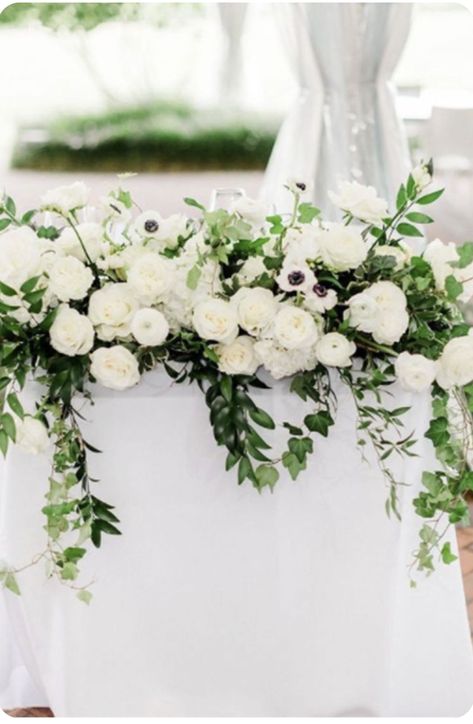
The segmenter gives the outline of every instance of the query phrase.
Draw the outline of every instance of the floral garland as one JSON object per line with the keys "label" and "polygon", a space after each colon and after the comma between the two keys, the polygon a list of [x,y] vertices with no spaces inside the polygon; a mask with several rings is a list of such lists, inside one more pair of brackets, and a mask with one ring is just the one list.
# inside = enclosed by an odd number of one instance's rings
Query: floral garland
{"label": "floral garland", "polygon": [[[227,449],[226,469],[236,468],[239,485],[247,480],[259,491],[276,486],[282,468],[294,479],[306,469],[316,435],[326,437],[334,421],[336,402],[328,371],[333,368],[352,393],[358,415],[359,445],[371,442],[388,485],[387,513],[398,515],[398,482],[389,466],[390,455],[413,456],[416,440],[403,430],[402,418],[409,408],[388,409],[382,393],[396,380],[408,391],[432,391],[433,417],[425,436],[433,442],[442,468],[423,473],[423,490],[413,502],[417,513],[425,519],[410,570],[432,571],[435,556],[448,563],[456,558],[443,538],[449,525],[468,518],[464,494],[472,489],[473,331],[464,323],[458,304],[473,294],[473,243],[458,246],[432,241],[420,255],[413,254],[404,238],[423,236],[418,226],[433,222],[422,209],[440,197],[442,190],[425,193],[432,176],[432,164],[417,166],[399,190],[394,215],[373,188],[346,181],[330,198],[343,212],[343,223],[327,223],[317,208],[303,199],[307,184],[293,181],[286,185],[293,197],[293,213],[271,215],[262,204],[242,196],[230,210],[208,210],[191,198],[184,201],[200,213],[195,220],[178,214],[163,219],[156,211],[140,211],[129,192],[120,187],[101,200],[100,222],[89,222],[88,190],[81,182],[49,191],[38,208],[19,215],[12,198],[5,196],[0,207],[0,385],[5,400],[0,418],[0,448],[5,455],[11,441],[33,454],[52,450],[52,466],[45,506],[47,545],[29,565],[45,559],[49,574],[76,589],[79,599],[90,602],[89,587],[78,585],[79,565],[90,543],[98,547],[104,534],[120,534],[113,506],[96,497],[88,469],[88,453],[99,452],[82,437],[77,399],[93,397],[93,382],[121,391],[138,383],[142,374],[160,365],[177,383],[194,382],[203,390],[216,443]],[[284,422],[288,447],[275,457],[263,431],[275,429],[275,420],[252,400],[251,388],[267,386],[256,375],[261,366],[275,379],[291,376],[291,391],[308,404],[303,423]],[[32,375],[45,389],[36,410],[24,410],[20,392]],[[0,569],[0,578],[6,587],[18,594],[17,571],[5,564]]]}

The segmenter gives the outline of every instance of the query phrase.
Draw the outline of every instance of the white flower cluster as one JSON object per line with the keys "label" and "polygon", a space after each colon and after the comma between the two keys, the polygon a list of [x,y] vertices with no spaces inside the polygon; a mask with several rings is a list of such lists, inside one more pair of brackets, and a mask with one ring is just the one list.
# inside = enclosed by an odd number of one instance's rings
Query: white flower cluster
{"label": "white flower cluster", "polygon": [[[57,311],[49,332],[52,349],[66,356],[90,355],[90,372],[96,380],[113,389],[124,389],[139,381],[139,364],[133,352],[137,345],[156,349],[183,330],[196,334],[216,356],[220,370],[231,375],[253,375],[261,364],[276,380],[320,364],[342,368],[350,365],[357,349],[354,339],[360,334],[388,353],[408,330],[410,321],[406,296],[401,286],[392,280],[362,281],[342,303],[334,280],[363,266],[370,254],[393,257],[396,271],[402,269],[412,258],[406,243],[371,247],[362,226],[323,222],[315,218],[304,224],[296,220],[279,235],[271,235],[265,205],[243,196],[234,205],[231,213],[249,238],[267,237],[263,250],[243,258],[230,278],[225,279],[221,268],[232,248],[229,240],[221,258],[214,251],[215,243],[205,222],[194,222],[179,214],[164,218],[155,210],[144,211],[133,217],[132,204],[126,194],[114,193],[102,200],[103,219],[99,222],[80,222],[78,214],[88,201],[88,191],[82,183],[49,191],[42,199],[42,207],[65,220],[57,240],[40,239],[29,226],[3,231],[0,247],[0,281],[16,292],[0,296],[0,300],[12,307],[11,315],[21,323],[39,324],[51,308]],[[470,335],[449,341],[440,360],[434,362],[418,354],[402,352],[395,361],[398,378],[408,390],[424,390],[435,379],[444,387],[473,381],[473,339]],[[388,212],[386,202],[371,188],[347,181],[330,197],[350,219],[370,225],[381,225]],[[473,295],[473,264],[460,269],[456,246],[435,240],[427,247],[423,258],[431,265],[438,290],[443,291],[449,275],[463,284],[462,300]],[[22,284],[38,276],[38,287],[44,290],[42,310],[33,313],[21,294]],[[412,174],[416,186],[421,189],[431,180],[427,168],[420,165]],[[307,185],[293,180],[288,186],[298,199],[307,189]]]}

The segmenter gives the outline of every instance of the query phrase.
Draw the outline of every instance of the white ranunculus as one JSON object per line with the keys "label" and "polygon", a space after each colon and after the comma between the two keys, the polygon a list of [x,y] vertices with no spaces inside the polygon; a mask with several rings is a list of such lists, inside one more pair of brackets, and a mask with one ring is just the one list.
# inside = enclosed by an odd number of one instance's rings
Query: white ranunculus
{"label": "white ranunculus", "polygon": [[342,334],[336,332],[332,332],[322,336],[318,341],[315,348],[317,359],[323,364],[327,366],[342,367],[346,367],[352,364],[351,357],[356,353],[356,347],[355,343],[349,340]]}
{"label": "white ranunculus", "polygon": [[94,330],[89,318],[66,305],[61,305],[50,329],[50,342],[53,348],[62,354],[69,356],[83,355],[87,353],[92,349],[94,340]]}
{"label": "white ranunculus", "polygon": [[362,185],[355,181],[350,182],[346,181],[339,184],[339,194],[329,191],[329,197],[336,206],[344,211],[349,213],[355,218],[370,224],[380,224],[383,218],[387,216],[388,212],[388,207],[387,202],[383,199],[378,197],[374,187]]}
{"label": "white ranunculus", "polygon": [[137,360],[131,352],[121,345],[116,345],[109,347],[102,347],[94,351],[91,355],[91,364],[90,371],[93,376],[99,383],[108,388],[121,391],[133,386],[139,382],[140,378],[139,369]]}
{"label": "white ranunculus", "polygon": [[396,310],[381,312],[377,325],[372,334],[374,340],[381,344],[391,345],[399,341],[408,328],[409,324],[409,316],[406,309],[401,309]]}
{"label": "white ranunculus", "polygon": [[342,224],[333,224],[329,229],[325,229],[320,232],[318,239],[320,247],[322,259],[327,265],[337,271],[345,271],[356,268],[365,261],[368,253],[368,246],[359,232]]}
{"label": "white ranunculus", "polygon": [[46,451],[49,445],[49,440],[48,431],[45,425],[40,420],[28,415],[21,420],[17,418],[15,421],[16,427],[16,442],[20,449],[28,453],[36,455],[40,454]]}
{"label": "white ranunculus", "polygon": [[264,264],[263,257],[259,256],[251,256],[243,264],[237,275],[238,278],[241,284],[248,284],[254,281],[258,277],[265,273],[269,274],[269,273]]}
{"label": "white ranunculus", "polygon": [[164,257],[156,253],[146,253],[135,260],[131,265],[127,275],[127,281],[141,303],[148,304],[153,304],[162,300],[164,296],[172,287],[174,275],[174,266],[171,260]]}
{"label": "white ranunculus", "polygon": [[273,320],[276,313],[278,304],[271,290],[259,287],[253,288],[240,288],[231,299],[231,304],[235,308],[239,325],[250,334],[255,335],[266,329]]}
{"label": "white ranunculus", "polygon": [[398,356],[395,361],[395,373],[402,387],[406,390],[416,392],[420,392],[428,389],[434,381],[437,371],[437,363],[427,358],[421,354],[412,354],[405,351]]}
{"label": "white ranunculus", "polygon": [[447,343],[439,360],[439,366],[437,376],[437,382],[443,389],[448,389],[454,386],[465,386],[473,381],[473,329],[471,329],[468,335],[452,339]]}
{"label": "white ranunculus", "polygon": [[317,341],[319,335],[317,326],[311,314],[302,308],[287,304],[281,307],[274,320],[274,336],[279,345],[286,349],[301,349],[309,347]]}
{"label": "white ranunculus", "polygon": [[398,310],[406,309],[407,301],[405,294],[399,286],[390,281],[380,281],[371,285],[365,292],[375,300],[379,309],[383,312],[387,312],[395,314]]}
{"label": "white ranunculus", "polygon": [[79,300],[85,297],[93,281],[93,274],[90,268],[73,256],[60,256],[56,258],[49,271],[49,291],[61,301],[66,302],[72,300]]}
{"label": "white ranunculus", "polygon": [[259,365],[259,362],[254,351],[254,340],[247,336],[238,336],[234,341],[228,344],[221,344],[216,347],[215,350],[219,358],[218,366],[221,371],[227,374],[238,375],[251,375],[255,373]]}
{"label": "white ranunculus", "polygon": [[303,302],[303,306],[311,312],[321,314],[335,307],[338,301],[337,293],[333,289],[329,289],[320,284],[316,283],[305,295]]}
{"label": "white ranunculus", "polygon": [[267,216],[269,212],[266,204],[244,195],[236,200],[232,205],[231,212],[236,213],[253,226],[260,229],[264,224]]}
{"label": "white ranunculus", "polygon": [[41,209],[50,210],[65,215],[74,210],[83,207],[87,204],[89,196],[89,190],[85,184],[81,182],[76,182],[72,184],[55,188],[46,192],[41,198]]}
{"label": "white ranunculus", "polygon": [[290,228],[286,233],[283,244],[283,250],[286,256],[285,263],[304,263],[308,260],[316,260],[320,255],[320,248],[318,238],[320,231],[317,227],[306,224],[299,228]]}
{"label": "white ranunculus", "polygon": [[441,291],[445,289],[445,282],[446,278],[454,273],[454,268],[450,263],[458,261],[458,252],[456,246],[453,242],[446,244],[437,238],[428,244],[423,254],[423,258],[431,265],[435,280],[437,289]]}
{"label": "white ranunculus", "polygon": [[299,291],[306,292],[310,291],[317,282],[314,272],[310,268],[305,262],[297,263],[289,263],[285,262],[279,274],[275,279],[280,289],[286,292],[292,292]]}
{"label": "white ranunculus", "polygon": [[196,305],[193,314],[193,324],[197,333],[202,339],[211,340],[228,344],[236,338],[238,331],[238,327],[237,312],[234,306],[228,302],[221,299],[208,299]]}
{"label": "white ranunculus", "polygon": [[264,339],[256,342],[254,348],[257,358],[274,379],[281,379],[295,374],[300,371],[311,370],[314,368],[317,362],[315,351],[315,345],[303,349],[291,350],[284,349],[270,339]]}
{"label": "white ranunculus", "polygon": [[365,292],[361,292],[351,297],[348,301],[348,308],[345,315],[349,320],[350,326],[354,327],[365,333],[372,333],[376,328],[380,312],[376,300],[371,296]]}
{"label": "white ranunculus", "polygon": [[89,302],[88,316],[92,323],[96,327],[99,338],[109,341],[118,336],[123,337],[127,336],[130,332],[131,321],[138,309],[139,305],[131,288],[127,283],[111,283],[92,293]]}
{"label": "white ranunculus", "polygon": [[419,191],[423,190],[426,186],[430,184],[432,178],[427,167],[423,164],[419,164],[410,172],[414,180],[417,190]]}
{"label": "white ranunculus", "polygon": [[16,229],[6,231],[0,235],[0,281],[18,290],[25,281],[37,275],[40,269],[41,257],[41,249],[39,241],[32,229],[28,227],[21,227]]}
{"label": "white ranunculus", "polygon": [[104,234],[102,226],[97,223],[90,222],[77,225],[77,233],[71,228],[65,228],[61,233],[55,244],[64,255],[74,256],[84,263],[87,259],[86,255],[77,235],[79,236],[92,262],[96,261],[100,255],[104,246]]}
{"label": "white ranunculus", "polygon": [[169,332],[169,325],[166,318],[162,312],[152,308],[144,308],[137,311],[132,320],[131,325],[131,332],[138,343],[145,346],[153,347],[161,345],[166,339]]}

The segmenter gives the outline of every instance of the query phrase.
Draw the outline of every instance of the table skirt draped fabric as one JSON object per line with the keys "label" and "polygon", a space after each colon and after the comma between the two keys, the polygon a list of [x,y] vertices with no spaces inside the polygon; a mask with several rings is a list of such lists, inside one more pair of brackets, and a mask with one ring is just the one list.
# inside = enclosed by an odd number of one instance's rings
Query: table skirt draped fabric
{"label": "table skirt draped fabric", "polygon": [[[5,590],[0,597],[0,707],[50,706],[57,716],[338,716],[377,715],[458,716],[473,705],[473,662],[459,565],[442,566],[415,589],[409,587],[408,568],[421,524],[412,508],[423,468],[437,469],[431,445],[423,436],[430,414],[429,398],[395,391],[393,405],[413,404],[405,426],[418,429],[418,457],[400,461],[402,522],[387,518],[384,505],[388,490],[374,461],[363,462],[356,444],[355,413],[349,391],[334,379],[339,405],[336,424],[328,439],[318,438],[307,469],[295,483],[283,474],[273,493],[258,494],[248,483],[237,486],[235,471],[224,472],[225,451],[214,443],[203,394],[194,386],[174,385],[158,371],[147,375],[137,387],[120,394],[97,387],[95,406],[85,406],[84,436],[104,454],[91,456],[91,475],[102,480],[94,488],[95,495],[117,506],[123,536],[105,536],[102,547],[84,558],[82,580],[94,579],[92,603],[88,608],[56,580],[47,580],[41,563],[20,576],[21,598]],[[1,488],[0,557],[13,566],[23,566],[45,546],[43,508],[50,464],[47,456],[31,457],[12,447],[2,468]],[[279,421],[300,422],[307,409],[282,380],[269,391],[255,391],[255,400]],[[32,383],[22,399],[30,412],[41,389]],[[272,435],[276,445],[283,445],[285,432]]]}

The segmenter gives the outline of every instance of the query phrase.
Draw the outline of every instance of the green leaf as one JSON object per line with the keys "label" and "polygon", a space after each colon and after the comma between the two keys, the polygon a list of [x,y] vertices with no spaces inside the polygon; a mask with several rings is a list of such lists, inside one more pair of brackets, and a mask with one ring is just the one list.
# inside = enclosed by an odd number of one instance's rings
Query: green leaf
{"label": "green leaf", "polygon": [[20,288],[20,291],[25,294],[32,292],[41,277],[40,276],[36,276],[31,278],[24,282]]}
{"label": "green leaf", "polygon": [[249,460],[245,455],[240,460],[238,468],[238,484],[241,485],[244,481],[250,474],[252,470],[252,466]]}
{"label": "green leaf", "polygon": [[435,191],[417,199],[416,203],[422,205],[427,205],[432,203],[438,199],[443,193],[445,189],[442,189]]}
{"label": "green leaf", "polygon": [[320,209],[317,208],[310,203],[306,202],[300,204],[298,208],[298,221],[304,224],[311,223],[315,217],[317,217],[320,213]]}
{"label": "green leaf", "polygon": [[1,429],[0,430],[0,452],[5,456],[7,452],[8,446],[8,437],[5,431]]}
{"label": "green leaf", "polygon": [[184,197],[184,202],[189,206],[197,208],[203,211],[206,211],[205,207],[200,203],[194,199],[190,197]]}
{"label": "green leaf", "polygon": [[425,214],[418,212],[414,212],[406,213],[406,218],[410,221],[415,223],[426,224],[433,223],[434,220],[429,216]]}
{"label": "green leaf", "polygon": [[0,232],[1,232],[7,228],[11,223],[11,219],[7,218],[2,218],[4,219],[0,219]]}
{"label": "green leaf", "polygon": [[258,484],[259,489],[269,486],[272,490],[277,482],[279,478],[279,474],[277,470],[274,466],[270,465],[261,465],[256,468],[255,473]]}
{"label": "green leaf", "polygon": [[396,199],[396,206],[397,210],[400,210],[405,204],[407,200],[407,197],[406,190],[403,184],[401,184]]}
{"label": "green leaf", "polygon": [[15,216],[16,212],[16,206],[14,201],[11,197],[7,196],[4,201],[4,206],[5,208],[11,216]]}
{"label": "green leaf", "polygon": [[450,301],[455,301],[458,297],[463,291],[463,287],[462,283],[457,280],[453,275],[449,275],[445,281],[445,289],[447,296]]}
{"label": "green leaf", "polygon": [[197,287],[201,277],[202,271],[199,265],[195,264],[189,271],[187,275],[186,282],[188,288],[194,291]]}
{"label": "green leaf", "polygon": [[3,413],[0,417],[0,423],[8,437],[15,443],[16,437],[16,428],[14,420],[10,413]]}
{"label": "green leaf", "polygon": [[231,378],[228,376],[223,376],[220,381],[220,389],[225,400],[229,403],[232,401],[233,391],[233,384]]}
{"label": "green leaf", "polygon": [[441,551],[441,555],[443,563],[449,564],[457,560],[457,556],[453,554],[451,550],[451,546],[450,542],[446,542],[442,547]]}
{"label": "green leaf", "polygon": [[473,262],[473,242],[467,242],[457,248],[459,259],[458,265],[461,269],[466,267]]}
{"label": "green leaf", "polygon": [[305,416],[304,423],[309,430],[313,432],[316,432],[325,437],[329,436],[328,435],[329,427],[333,424],[333,420],[330,414],[325,411],[322,411],[318,413]]}
{"label": "green leaf", "polygon": [[61,578],[64,580],[75,580],[78,575],[78,570],[76,565],[72,562],[65,562],[61,570]]}
{"label": "green leaf", "polygon": [[64,557],[67,562],[77,563],[86,553],[86,549],[79,547],[69,547],[64,550]]}
{"label": "green leaf", "polygon": [[115,526],[109,522],[102,519],[97,519],[96,524],[102,532],[112,535],[121,535],[121,531]]}
{"label": "green leaf", "polygon": [[2,282],[0,282],[0,292],[6,296],[15,296],[17,295],[17,291],[13,288]]}
{"label": "green leaf", "polygon": [[275,424],[273,420],[270,415],[263,410],[259,408],[249,409],[249,414],[253,421],[258,425],[267,429],[275,429]]}
{"label": "green leaf", "polygon": [[77,594],[77,599],[87,605],[89,605],[93,597],[93,595],[90,591],[83,589],[85,590],[80,590]]}
{"label": "green leaf", "polygon": [[421,237],[424,235],[416,227],[411,224],[405,222],[398,224],[396,228],[397,232],[403,236],[414,237]]}
{"label": "green leaf", "polygon": [[14,574],[11,571],[7,572],[3,582],[4,587],[11,591],[13,593],[17,595],[21,595],[21,592],[17,582]]}

